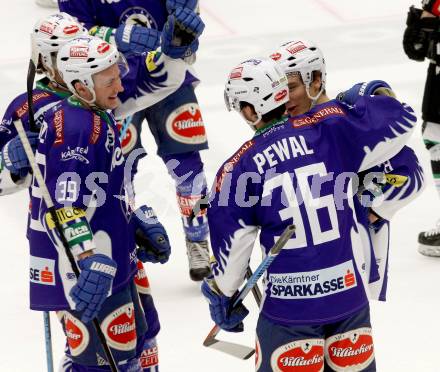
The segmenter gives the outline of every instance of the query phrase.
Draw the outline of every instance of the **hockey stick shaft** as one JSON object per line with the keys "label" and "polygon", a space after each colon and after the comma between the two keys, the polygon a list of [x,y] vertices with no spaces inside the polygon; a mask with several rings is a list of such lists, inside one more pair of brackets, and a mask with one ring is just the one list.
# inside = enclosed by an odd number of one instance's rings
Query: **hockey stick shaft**
{"label": "hockey stick shaft", "polygon": [[53,361],[52,340],[51,334],[50,317],[50,313],[46,311],[43,312],[44,324],[45,340],[46,352],[47,370],[48,372],[52,372],[54,371],[53,366]]}
{"label": "hockey stick shaft", "polygon": [[[52,200],[40,170],[36,162],[35,156],[25,132],[23,125],[20,119],[13,122],[17,131],[30,164],[33,174],[36,179],[41,191],[43,199],[52,218],[61,240],[65,251],[75,276],[78,278],[80,273],[76,262],[66,240]],[[36,68],[32,58],[29,63],[29,66],[27,78],[27,91],[29,118],[30,127],[36,128],[35,120],[33,114],[33,99],[32,94],[34,78],[35,78]],[[117,372],[116,363],[107,343],[97,318],[93,318],[92,322],[101,344],[103,348],[112,372]]]}

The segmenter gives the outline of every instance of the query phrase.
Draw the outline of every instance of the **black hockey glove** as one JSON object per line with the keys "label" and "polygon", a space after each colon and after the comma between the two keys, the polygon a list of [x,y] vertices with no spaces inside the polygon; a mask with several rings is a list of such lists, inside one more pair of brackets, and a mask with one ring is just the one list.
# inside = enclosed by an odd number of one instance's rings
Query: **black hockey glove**
{"label": "black hockey glove", "polygon": [[405,52],[409,58],[418,61],[423,61],[428,55],[428,51],[433,31],[437,31],[439,27],[439,22],[438,18],[427,17],[425,18],[421,18],[423,10],[410,6],[406,22],[407,26],[404,33],[403,40],[403,47]]}

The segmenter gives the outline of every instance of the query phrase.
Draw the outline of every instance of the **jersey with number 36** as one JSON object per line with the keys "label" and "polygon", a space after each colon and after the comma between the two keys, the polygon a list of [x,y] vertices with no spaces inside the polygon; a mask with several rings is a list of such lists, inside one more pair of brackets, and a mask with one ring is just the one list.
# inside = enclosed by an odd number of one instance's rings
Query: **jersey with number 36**
{"label": "jersey with number 36", "polygon": [[264,279],[264,297],[262,313],[275,322],[283,324],[322,324],[346,318],[367,304],[368,273],[365,273],[365,253],[369,233],[356,219],[353,180],[360,171],[372,168],[397,154],[411,135],[416,119],[411,109],[388,96],[363,97],[353,108],[335,100],[316,106],[306,114],[281,121],[259,132],[224,163],[218,172],[213,188],[213,198],[208,209],[212,249],[216,260],[211,266],[219,288],[227,296],[233,295],[243,281],[254,243],[260,230],[259,240],[264,256],[289,224],[296,224],[295,233],[268,269]]}

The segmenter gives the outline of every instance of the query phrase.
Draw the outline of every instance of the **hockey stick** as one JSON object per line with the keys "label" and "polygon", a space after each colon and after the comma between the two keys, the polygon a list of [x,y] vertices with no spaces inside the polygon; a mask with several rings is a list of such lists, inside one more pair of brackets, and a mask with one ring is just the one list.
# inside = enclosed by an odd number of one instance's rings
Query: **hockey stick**
{"label": "hockey stick", "polygon": [[50,319],[50,315],[48,311],[43,311],[44,323],[45,341],[47,368],[48,372],[52,372],[54,371],[53,366],[53,360],[52,343],[51,332]]}
{"label": "hockey stick", "polygon": [[[270,265],[280,252],[295,231],[295,225],[289,225],[283,232],[282,234],[252,275],[249,278],[245,285],[240,291],[232,307],[237,306],[255,286],[258,281]],[[249,358],[254,354],[255,350],[246,346],[228,342],[220,341],[215,338],[221,329],[217,324],[211,330],[203,343],[204,346],[213,348],[219,350],[236,357],[245,360]],[[260,294],[260,302],[261,300],[261,292]],[[254,292],[254,296],[257,298]]]}
{"label": "hockey stick", "polygon": [[[13,122],[22,143],[34,176],[36,179],[41,191],[43,199],[58,232],[63,245],[64,249],[74,273],[77,278],[79,277],[80,273],[74,257],[69,247],[61,227],[61,225],[57,215],[56,210],[40,170],[36,162],[35,156],[28,140],[22,123],[20,119]],[[32,92],[36,71],[36,67],[34,61],[30,59],[27,78],[27,91],[29,118],[30,128],[34,130],[38,130],[35,121],[33,110],[33,101]],[[104,335],[96,317],[92,321],[96,332],[103,348],[112,372],[117,372],[116,364],[111,351],[108,346]]]}
{"label": "hockey stick", "polygon": [[[250,347],[227,341],[219,340],[215,338],[218,333],[217,327],[214,327],[203,343],[204,346],[229,354],[244,360],[248,359],[255,353],[255,349]],[[251,290],[254,298],[259,308],[261,302],[262,296],[257,283]],[[253,276],[252,270],[248,267],[246,274],[246,278],[249,279]]]}

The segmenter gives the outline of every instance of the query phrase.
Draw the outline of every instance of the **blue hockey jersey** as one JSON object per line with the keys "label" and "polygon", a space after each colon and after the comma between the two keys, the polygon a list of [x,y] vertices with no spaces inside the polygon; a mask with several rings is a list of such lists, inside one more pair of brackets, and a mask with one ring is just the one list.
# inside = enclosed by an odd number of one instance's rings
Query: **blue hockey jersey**
{"label": "blue hockey jersey", "polygon": [[288,224],[295,223],[296,232],[265,274],[262,313],[277,323],[286,324],[322,324],[345,318],[367,304],[369,275],[366,271],[364,238],[369,234],[356,218],[352,182],[359,172],[369,169],[396,155],[402,148],[412,132],[416,119],[410,108],[402,105],[392,97],[363,97],[354,108],[334,100],[316,106],[306,114],[277,123],[258,132],[253,139],[245,143],[219,170],[213,189],[213,197],[208,210],[212,248],[216,262],[211,265],[217,284],[224,295],[231,296],[242,283],[254,243],[260,230],[259,242],[264,256]]}

